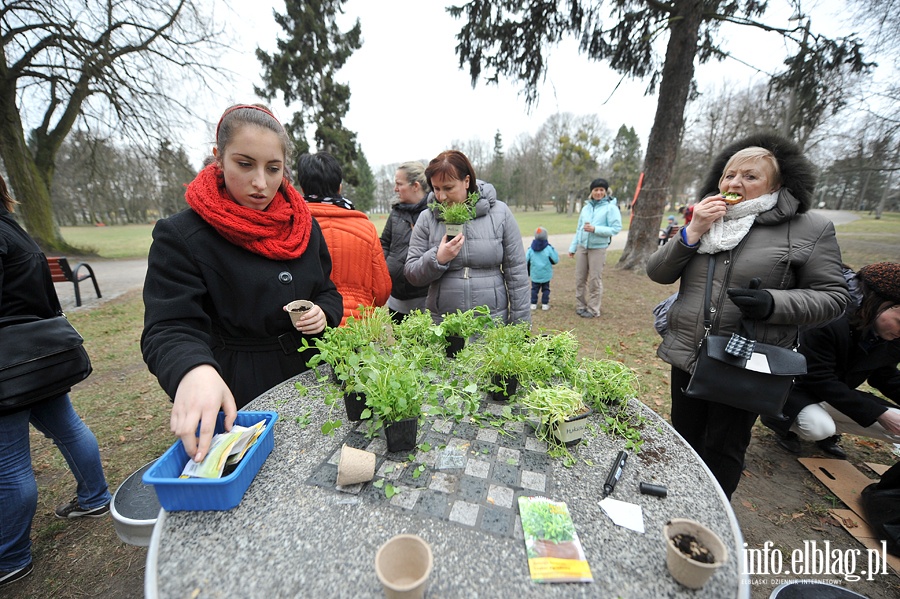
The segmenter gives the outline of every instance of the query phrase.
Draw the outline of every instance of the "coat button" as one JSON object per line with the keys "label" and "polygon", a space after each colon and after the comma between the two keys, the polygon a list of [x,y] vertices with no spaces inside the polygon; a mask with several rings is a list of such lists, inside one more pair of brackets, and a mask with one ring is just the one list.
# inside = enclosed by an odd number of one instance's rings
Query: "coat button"
{"label": "coat button", "polygon": [[292,276],[290,272],[284,271],[278,274],[278,278],[280,282],[284,284],[288,284],[292,282]]}

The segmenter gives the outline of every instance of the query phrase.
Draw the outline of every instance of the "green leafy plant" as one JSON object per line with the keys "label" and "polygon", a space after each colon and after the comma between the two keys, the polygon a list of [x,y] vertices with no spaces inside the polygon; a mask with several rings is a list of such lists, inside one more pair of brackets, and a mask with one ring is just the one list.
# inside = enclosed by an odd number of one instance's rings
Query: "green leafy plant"
{"label": "green leafy plant", "polygon": [[475,217],[475,205],[479,198],[478,192],[473,192],[467,195],[466,202],[456,202],[452,203],[436,202],[439,219],[448,224],[455,224],[460,225],[471,220]]}
{"label": "green leafy plant", "polygon": [[642,415],[628,412],[627,405],[621,405],[612,411],[608,406],[604,407],[601,429],[604,433],[620,437],[625,440],[625,450],[639,452],[643,444],[643,439],[640,430],[647,421]]}
{"label": "green leafy plant", "polygon": [[534,369],[531,375],[534,381],[549,384],[554,381],[569,380],[578,373],[578,357],[579,343],[577,338],[572,331],[552,333],[544,333],[532,336],[532,352],[534,356]]}
{"label": "green leafy plant", "polygon": [[493,326],[494,322],[490,315],[490,310],[487,305],[483,305],[464,311],[457,309],[456,312],[444,314],[441,322],[438,326],[437,331],[439,335],[445,338],[452,335],[466,339]]}
{"label": "green leafy plant", "polygon": [[372,483],[374,487],[379,489],[383,489],[385,494],[386,498],[389,499],[400,492],[400,489],[396,487],[392,484],[385,481],[385,479],[380,479]]}
{"label": "green leafy plant", "polygon": [[590,359],[583,359],[574,370],[571,382],[583,393],[585,401],[595,409],[602,412],[606,405],[624,402],[638,394],[639,388],[637,375],[633,370],[621,362],[605,359],[600,360]]}
{"label": "green leafy plant", "polygon": [[517,401],[536,422],[536,436],[547,443],[551,457],[563,458],[567,467],[574,465],[575,459],[569,451],[564,442],[558,438],[557,432],[566,421],[588,412],[589,408],[585,405],[581,393],[576,390],[564,385],[538,386],[532,389]]}
{"label": "green leafy plant", "polygon": [[365,394],[367,405],[382,423],[387,424],[410,418],[419,418],[422,413],[422,407],[429,393],[428,384],[425,374],[417,365],[400,355],[383,352],[367,357],[365,364],[360,370],[356,390]]}
{"label": "green leafy plant", "polygon": [[400,322],[393,325],[393,336],[397,345],[410,346],[422,345],[439,347],[442,343],[442,335],[440,330],[435,324],[429,310],[422,311],[417,309],[406,315]]}
{"label": "green leafy plant", "polygon": [[[386,307],[378,307],[373,309],[361,309],[358,317],[354,316],[349,317],[344,326],[326,328],[321,337],[314,339],[313,344],[317,351],[306,364],[310,367],[314,367],[321,363],[326,363],[331,366],[338,381],[345,384],[353,372],[360,367],[360,350],[373,345],[386,346],[391,340],[392,331],[390,314]],[[305,337],[299,351],[304,351],[311,346]]]}
{"label": "green leafy plant", "polygon": [[587,409],[581,394],[577,390],[561,385],[552,386],[537,386],[518,399],[520,406],[548,428],[584,413]]}
{"label": "green leafy plant", "polygon": [[393,325],[394,345],[391,350],[395,353],[402,353],[420,364],[425,368],[436,369],[440,368],[445,358],[445,341],[442,331],[439,326],[435,324],[429,311],[415,310],[404,317],[400,323]]}
{"label": "green leafy plant", "polygon": [[457,361],[461,364],[460,368],[470,376],[480,381],[490,391],[506,393],[508,380],[515,376],[521,386],[527,386],[533,378],[535,373],[543,368],[544,357],[534,351],[530,327],[528,323],[509,325],[501,325],[488,328],[462,351],[457,356]]}

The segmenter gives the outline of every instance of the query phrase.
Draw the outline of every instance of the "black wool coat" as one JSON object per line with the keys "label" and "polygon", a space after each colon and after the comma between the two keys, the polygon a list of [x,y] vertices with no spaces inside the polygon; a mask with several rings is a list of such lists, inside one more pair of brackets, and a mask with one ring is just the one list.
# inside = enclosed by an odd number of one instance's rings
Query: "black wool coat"
{"label": "black wool coat", "polygon": [[408,281],[404,273],[404,268],[408,254],[410,241],[413,229],[420,213],[426,209],[428,195],[416,204],[395,204],[389,215],[380,239],[384,255],[392,281],[392,297],[401,300],[407,300],[427,296],[429,286],[415,286]]}
{"label": "black wool coat", "polygon": [[890,407],[899,407],[874,394],[856,388],[866,382],[895,402],[900,401],[900,339],[889,341],[879,340],[874,343],[862,343],[863,334],[850,326],[849,317],[845,316],[823,327],[804,331],[801,335],[799,351],[807,357],[807,374],[799,378],[791,393],[783,411],[792,421],[806,405],[825,401],[864,427],[869,427]]}
{"label": "black wool coat", "polygon": [[24,315],[32,315],[47,319],[58,314],[59,301],[52,280],[48,263],[43,253],[37,244],[20,226],[5,207],[0,204],[0,317]]}
{"label": "black wool coat", "polygon": [[200,365],[209,364],[216,368],[233,393],[239,409],[268,389],[307,369],[306,364],[312,353],[296,351],[304,335],[296,331],[282,306],[294,300],[306,299],[320,306],[325,313],[328,326],[338,326],[343,314],[342,298],[330,278],[332,262],[318,223],[313,219],[308,247],[299,258],[283,261],[266,258],[235,245],[223,238],[192,209],[159,221],[154,229],[144,290],[145,320],[141,344],[144,360],[168,395],[174,398],[179,382],[188,371]]}

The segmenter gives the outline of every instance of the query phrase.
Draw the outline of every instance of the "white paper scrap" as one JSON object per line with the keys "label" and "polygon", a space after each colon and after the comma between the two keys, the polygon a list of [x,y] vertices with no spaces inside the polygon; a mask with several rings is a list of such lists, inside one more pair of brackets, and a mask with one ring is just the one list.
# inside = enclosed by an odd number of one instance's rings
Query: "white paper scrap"
{"label": "white paper scrap", "polygon": [[642,513],[642,509],[640,505],[624,502],[607,497],[600,501],[599,505],[607,515],[615,524],[635,531],[643,534],[645,532]]}

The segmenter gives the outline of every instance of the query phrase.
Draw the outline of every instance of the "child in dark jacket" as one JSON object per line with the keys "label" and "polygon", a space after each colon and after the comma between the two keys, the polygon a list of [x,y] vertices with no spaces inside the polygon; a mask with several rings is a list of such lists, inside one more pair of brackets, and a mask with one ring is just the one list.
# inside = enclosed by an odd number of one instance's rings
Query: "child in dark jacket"
{"label": "child in dark jacket", "polygon": [[526,254],[526,261],[532,283],[531,292],[531,310],[537,310],[538,295],[541,291],[542,310],[549,310],[550,282],[552,277],[553,267],[559,260],[558,253],[548,241],[548,234],[546,229],[538,227],[535,233],[535,237]]}

